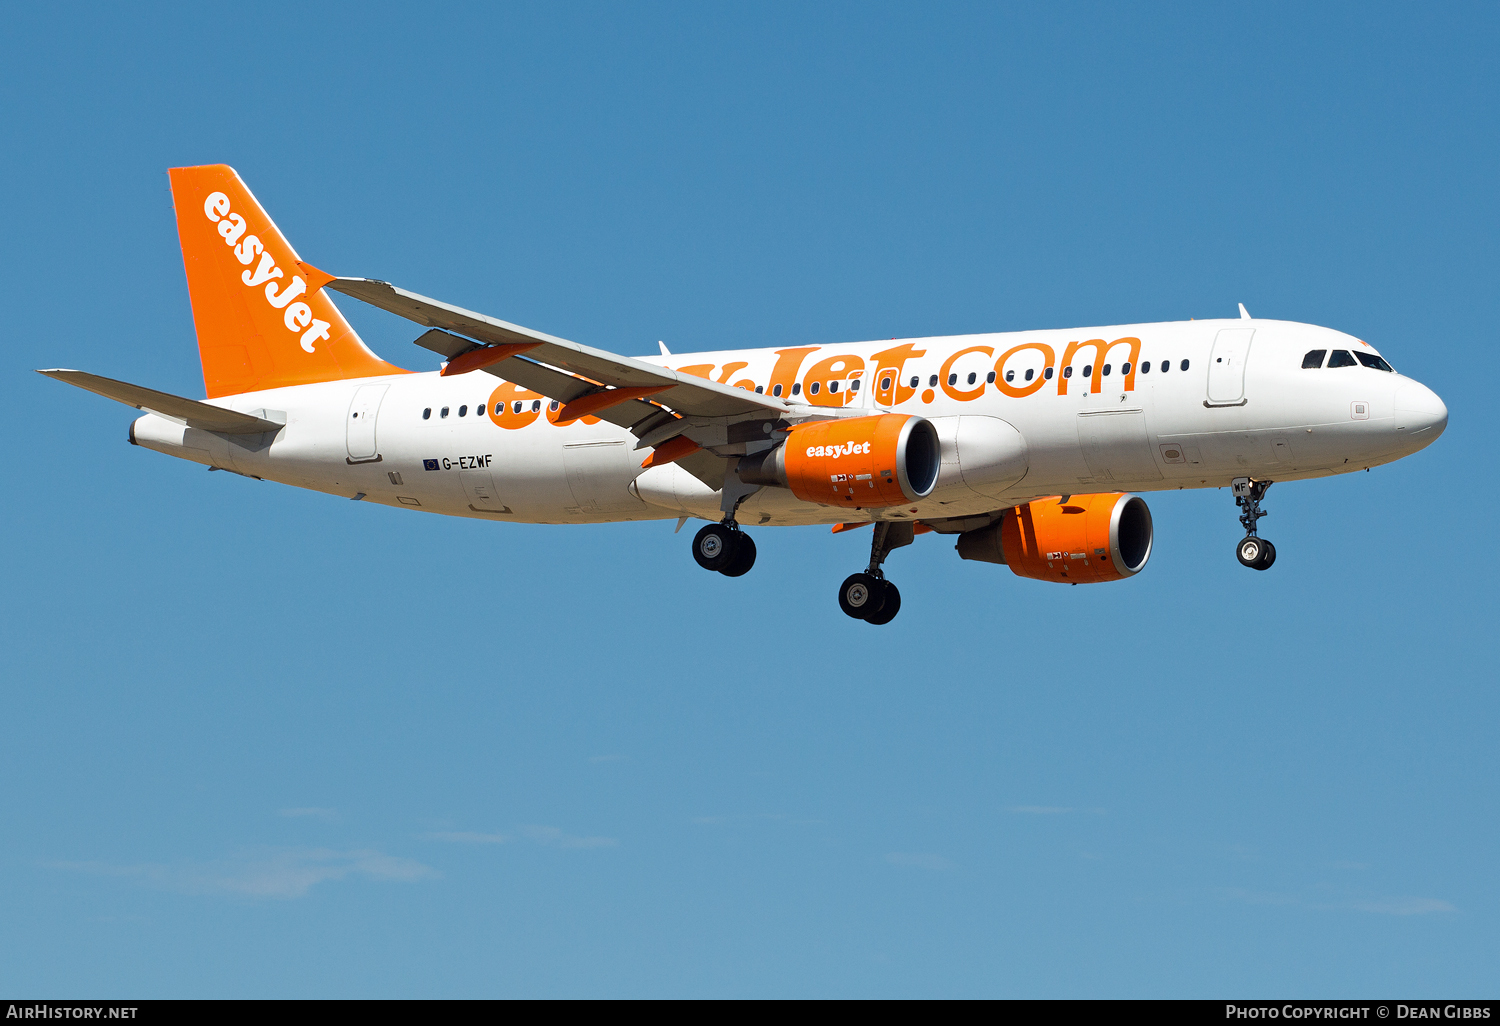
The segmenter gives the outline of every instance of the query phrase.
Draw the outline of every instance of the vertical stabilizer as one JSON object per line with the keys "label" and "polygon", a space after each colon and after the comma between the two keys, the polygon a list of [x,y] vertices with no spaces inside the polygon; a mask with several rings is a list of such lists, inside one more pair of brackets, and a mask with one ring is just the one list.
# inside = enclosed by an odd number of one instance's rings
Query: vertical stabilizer
{"label": "vertical stabilizer", "polygon": [[223,164],[171,169],[169,173],[206,389],[208,398],[297,384],[402,373],[401,369],[376,357],[364,344],[324,291],[315,293],[300,271],[296,253],[232,168]]}

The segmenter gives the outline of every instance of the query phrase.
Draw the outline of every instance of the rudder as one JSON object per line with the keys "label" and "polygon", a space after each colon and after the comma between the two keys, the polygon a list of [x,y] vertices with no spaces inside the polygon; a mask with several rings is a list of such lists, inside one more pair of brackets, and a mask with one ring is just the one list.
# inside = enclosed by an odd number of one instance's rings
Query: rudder
{"label": "rudder", "polygon": [[225,164],[170,169],[169,173],[206,391],[208,398],[297,384],[404,373],[369,350],[325,293],[312,291],[299,270],[297,254],[234,171]]}

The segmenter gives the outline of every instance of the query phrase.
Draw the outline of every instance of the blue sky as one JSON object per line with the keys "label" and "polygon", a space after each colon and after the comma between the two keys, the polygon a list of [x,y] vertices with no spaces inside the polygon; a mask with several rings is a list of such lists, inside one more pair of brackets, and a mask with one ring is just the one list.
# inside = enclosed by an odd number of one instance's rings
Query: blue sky
{"label": "blue sky", "polygon": [[[7,314],[2,422],[11,453],[1,597],[0,992],[44,996],[696,996],[1494,996],[1500,971],[1495,670],[1497,443],[1491,380],[1497,265],[1497,7],[1361,5],[489,5],[103,9],[41,5],[11,12],[0,80]],[[195,397],[203,390],[165,169],[213,161],[236,166],[306,259],[340,273],[374,276],[556,334],[627,353],[1035,328],[1253,314],[1325,324],[1365,338],[1448,402],[1451,426],[1430,450],[1370,473],[1272,488],[1264,527],[1280,557],[1265,575],[1238,566],[1233,499],[1219,491],[1151,495],[1158,542],[1148,571],[1119,585],[1061,589],[959,558],[933,535],[891,557],[904,611],[879,632],[837,611],[836,584],[866,559],[867,539],[813,528],[759,532],[756,571],[735,581],[699,571],[671,522],[581,528],[504,526],[403,513],[221,474],[126,445],[127,409],[29,373],[68,365]],[[343,304],[378,353],[413,369],[435,366],[408,322]]]}

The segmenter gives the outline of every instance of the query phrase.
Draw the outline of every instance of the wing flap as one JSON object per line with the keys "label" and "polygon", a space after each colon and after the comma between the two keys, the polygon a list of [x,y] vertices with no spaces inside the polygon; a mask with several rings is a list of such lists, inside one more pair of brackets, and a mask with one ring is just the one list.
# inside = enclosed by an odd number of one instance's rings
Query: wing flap
{"label": "wing flap", "polygon": [[700,450],[678,459],[674,462],[700,481],[712,491],[719,492],[724,487],[725,471],[725,460],[706,450]]}

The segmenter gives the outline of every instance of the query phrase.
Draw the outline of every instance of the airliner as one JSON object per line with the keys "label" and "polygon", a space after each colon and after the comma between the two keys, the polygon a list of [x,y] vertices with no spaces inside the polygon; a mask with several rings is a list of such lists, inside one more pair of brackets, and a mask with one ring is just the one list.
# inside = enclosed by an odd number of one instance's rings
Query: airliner
{"label": "airliner", "polygon": [[[754,529],[798,525],[872,529],[869,563],[841,583],[837,599],[846,615],[880,626],[896,617],[901,595],[883,571],[889,553],[926,533],[954,536],[958,557],[1004,565],[1021,577],[1076,585],[1129,578],[1144,569],[1153,546],[1152,516],[1140,492],[1230,487],[1244,534],[1235,551],[1242,565],[1263,572],[1276,560],[1275,546],[1257,531],[1269,485],[1364,470],[1417,452],[1444,432],[1449,412],[1433,390],[1399,373],[1367,342],[1327,327],[1251,317],[1242,303],[1235,318],[674,354],[625,357],[481,314],[373,279],[334,276],[301,259],[231,167],[213,164],[169,171],[207,399],[194,400],[76,370],[39,372],[142,410],[129,428],[130,443],[221,470],[401,509],[495,521],[573,525],[642,520],[708,521],[692,538],[692,556],[703,569],[737,578],[755,563]],[[334,305],[333,292],[411,320],[424,329],[414,344],[443,357],[439,371],[409,372],[374,355]]]}

